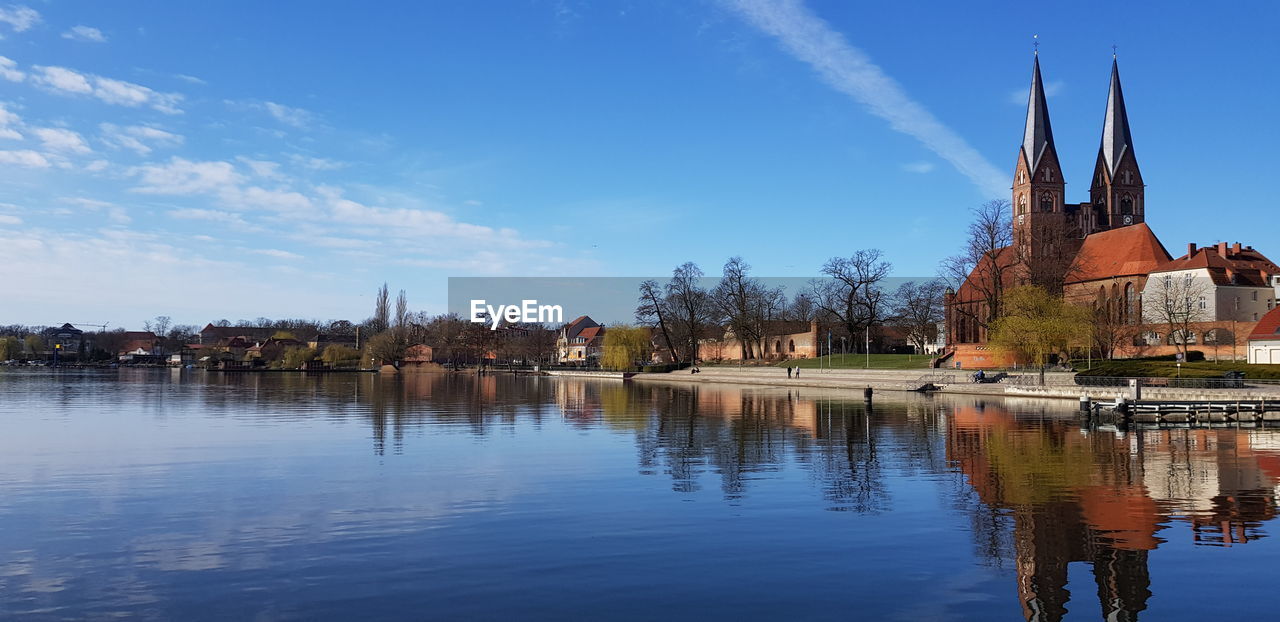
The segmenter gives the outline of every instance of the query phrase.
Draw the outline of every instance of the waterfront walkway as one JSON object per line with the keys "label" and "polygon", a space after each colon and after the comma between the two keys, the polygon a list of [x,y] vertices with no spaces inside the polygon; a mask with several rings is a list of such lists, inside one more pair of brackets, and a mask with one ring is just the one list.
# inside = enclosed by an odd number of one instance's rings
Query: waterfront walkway
{"label": "waterfront walkway", "polygon": [[[1111,400],[1129,395],[1127,383],[1118,382],[1113,386],[1083,386],[1076,384],[1073,372],[1047,372],[1042,386],[1037,372],[1011,376],[998,383],[981,384],[972,381],[972,370],[908,370],[840,369],[826,370],[802,369],[800,377],[788,377],[786,367],[752,367],[704,366],[697,375],[688,370],[666,373],[641,373],[633,375],[632,380],[648,382],[719,383],[743,384],[776,387],[814,387],[856,390],[860,392],[868,386],[877,391],[915,391],[929,383],[941,393],[1035,397],[1077,400],[1084,395],[1095,400]],[[1258,384],[1250,385],[1246,382],[1246,388],[1176,388],[1143,386],[1142,396],[1154,399],[1187,400],[1237,400],[1277,399],[1280,395],[1280,384]]]}

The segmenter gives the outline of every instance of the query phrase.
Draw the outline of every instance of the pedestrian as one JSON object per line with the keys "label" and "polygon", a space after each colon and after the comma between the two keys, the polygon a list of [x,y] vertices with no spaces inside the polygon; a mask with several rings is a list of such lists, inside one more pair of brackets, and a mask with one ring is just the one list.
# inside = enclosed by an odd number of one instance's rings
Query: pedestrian
{"label": "pedestrian", "polygon": [[795,376],[797,379],[800,375],[800,368],[801,367],[797,366],[795,368]]}
{"label": "pedestrian", "polygon": [[788,378],[791,378],[792,376],[792,369],[789,365],[787,368],[787,372]]}

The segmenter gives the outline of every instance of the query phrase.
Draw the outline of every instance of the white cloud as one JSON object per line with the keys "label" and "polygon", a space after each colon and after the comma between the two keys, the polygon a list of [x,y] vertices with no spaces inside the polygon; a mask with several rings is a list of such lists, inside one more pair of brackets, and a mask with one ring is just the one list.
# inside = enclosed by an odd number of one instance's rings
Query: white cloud
{"label": "white cloud", "polygon": [[18,70],[16,61],[0,55],[0,77],[14,82],[19,82],[24,80],[27,75],[23,72]]}
{"label": "white cloud", "polygon": [[104,43],[108,40],[99,29],[82,25],[78,25],[61,34],[62,38],[79,41]]}
{"label": "white cloud", "polygon": [[154,194],[187,195],[204,194],[220,194],[236,190],[244,179],[230,163],[217,161],[197,162],[174,156],[167,164],[137,166],[129,172],[140,177],[141,185],[134,188],[135,192]]}
{"label": "white cloud", "polygon": [[174,77],[189,83],[199,85],[205,85],[208,83],[206,81],[200,78],[193,76],[185,74],[175,74]]}
{"label": "white cloud", "polygon": [[330,187],[323,187],[318,190],[325,200],[329,218],[336,223],[348,226],[376,228],[380,235],[415,239],[426,238],[441,239],[468,244],[479,242],[481,246],[510,248],[532,248],[550,246],[548,242],[521,239],[515,230],[508,228],[495,229],[487,226],[459,222],[443,212],[428,209],[379,207],[369,206],[344,198],[340,190]]}
{"label": "white cloud", "polygon": [[244,164],[257,176],[266,179],[278,180],[284,178],[279,169],[280,165],[275,162],[251,159],[247,157],[242,156],[237,158],[238,161]]}
{"label": "white cloud", "polygon": [[[1029,98],[1029,86],[1009,91],[1008,101],[1012,104],[1022,106],[1027,106]],[[1065,88],[1064,81],[1050,81],[1044,83],[1044,90],[1047,98],[1051,98],[1061,93]]]}
{"label": "white cloud", "polygon": [[43,155],[38,152],[30,150],[0,150],[0,164],[9,164],[31,168],[48,168],[50,164],[49,160]]}
{"label": "white cloud", "polygon": [[891,128],[915,138],[970,179],[985,196],[1001,196],[1008,191],[1009,178],[919,103],[913,100],[897,82],[887,75],[861,50],[853,46],[840,34],[806,8],[799,0],[726,0],[728,6],[757,29],[776,38],[790,55],[810,65],[825,83],[862,104],[874,115],[888,121]]}
{"label": "white cloud", "polygon": [[180,145],[185,141],[183,136],[149,126],[120,126],[109,123],[104,123],[99,125],[103,141],[113,146],[132,150],[140,155],[147,155],[156,147],[171,147]]}
{"label": "white cloud", "polygon": [[32,81],[54,92],[65,94],[88,95],[110,104],[132,107],[148,106],[165,114],[181,114],[178,104],[182,101],[182,95],[174,93],[162,93],[141,85],[79,72],[64,67],[50,66],[33,66]]}
{"label": "white cloud", "polygon": [[907,172],[922,174],[932,172],[936,166],[931,162],[923,161],[902,164],[902,169]]}
{"label": "white cloud", "polygon": [[195,220],[226,223],[234,225],[247,226],[247,224],[239,214],[231,212],[216,210],[192,208],[185,208],[168,211],[168,215],[173,218],[188,220]]}
{"label": "white cloud", "polygon": [[298,166],[313,170],[320,171],[335,170],[346,167],[345,163],[323,158],[306,156],[298,154],[292,154],[289,159]]}
{"label": "white cloud", "polygon": [[91,172],[99,172],[106,169],[109,165],[108,160],[98,159],[100,160],[95,160],[85,165],[85,170]]}
{"label": "white cloud", "polygon": [[32,131],[42,142],[44,147],[49,150],[67,153],[86,154],[92,151],[81,135],[74,131],[60,128],[36,128]]}
{"label": "white cloud", "polygon": [[313,114],[304,109],[291,107],[269,101],[262,104],[263,108],[273,117],[279,122],[299,128],[303,128],[309,125],[313,119]]}
{"label": "white cloud", "polygon": [[8,8],[0,8],[0,23],[6,23],[10,25],[15,32],[23,32],[42,20],[38,12],[26,6],[20,5],[12,5]]}
{"label": "white cloud", "polygon": [[23,222],[21,218],[12,215],[0,214],[0,225],[19,225]]}
{"label": "white cloud", "polygon": [[17,114],[7,110],[4,103],[0,102],[0,138],[15,140],[20,140],[24,137],[13,127],[21,124],[21,119]]}
{"label": "white cloud", "polygon": [[262,249],[250,251],[253,253],[280,259],[287,259],[294,260],[303,258],[302,255],[278,249]]}

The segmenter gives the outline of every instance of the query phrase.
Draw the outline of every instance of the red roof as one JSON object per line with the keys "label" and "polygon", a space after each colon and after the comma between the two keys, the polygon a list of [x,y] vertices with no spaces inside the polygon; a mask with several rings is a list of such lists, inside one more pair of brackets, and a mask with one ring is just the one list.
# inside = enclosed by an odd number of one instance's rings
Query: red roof
{"label": "red roof", "polygon": [[1249,340],[1273,340],[1280,339],[1280,306],[1277,306],[1264,315],[1259,321],[1252,332],[1249,336]]}
{"label": "red roof", "polygon": [[1072,266],[1072,271],[1069,276],[1070,282],[1075,283],[1125,276],[1146,275],[1158,266],[1170,261],[1170,255],[1146,223],[1132,225],[1091,234],[1085,238]]}
{"label": "red roof", "polygon": [[1260,287],[1270,286],[1270,277],[1280,272],[1280,268],[1252,247],[1241,247],[1239,243],[1229,246],[1225,242],[1216,245],[1189,249],[1188,254],[1157,266],[1152,272],[1168,272],[1186,270],[1206,269],[1217,285],[1238,285]]}
{"label": "red roof", "polygon": [[604,327],[596,325],[598,326],[591,326],[584,329],[576,336],[585,340],[585,342],[589,344],[604,332]]}

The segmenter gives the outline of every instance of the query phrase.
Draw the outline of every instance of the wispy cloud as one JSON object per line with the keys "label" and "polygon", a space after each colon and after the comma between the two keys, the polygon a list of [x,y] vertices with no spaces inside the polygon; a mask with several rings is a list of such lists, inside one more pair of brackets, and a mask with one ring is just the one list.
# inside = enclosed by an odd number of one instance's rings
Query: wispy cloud
{"label": "wispy cloud", "polygon": [[[1012,90],[1009,93],[1008,100],[1010,104],[1025,106],[1028,104],[1029,96],[1029,83],[1028,86]],[[1065,85],[1063,80],[1044,82],[1044,89],[1046,97],[1053,97],[1061,93],[1064,89]]]}
{"label": "wispy cloud", "polygon": [[6,23],[16,32],[22,32],[30,28],[41,21],[41,17],[39,13],[33,9],[23,5],[11,5],[7,8],[0,8],[0,23]]}
{"label": "wispy cloud", "polygon": [[924,161],[914,162],[902,164],[902,169],[907,172],[921,174],[932,172],[935,168],[935,166],[932,162]]}
{"label": "wispy cloud", "polygon": [[16,61],[0,55],[0,78],[15,82],[20,82],[24,80],[26,76],[25,72],[18,70]]}
{"label": "wispy cloud", "polygon": [[37,128],[32,131],[47,150],[65,153],[86,154],[92,151],[79,133],[71,130],[59,128]]}
{"label": "wispy cloud", "polygon": [[102,140],[112,146],[131,150],[140,155],[148,155],[156,147],[171,147],[181,145],[184,141],[184,137],[180,135],[153,127],[137,125],[133,126],[120,126],[109,123],[103,123],[99,126]]}
{"label": "wispy cloud", "polygon": [[345,163],[324,158],[307,156],[296,154],[291,154],[290,159],[295,165],[312,170],[319,171],[327,171],[340,169],[346,167]]}
{"label": "wispy cloud", "polygon": [[92,27],[82,25],[78,25],[61,34],[62,38],[78,41],[104,43],[108,40],[99,29]]}
{"label": "wispy cloud", "polygon": [[58,66],[32,66],[31,80],[36,84],[58,94],[91,96],[110,104],[131,107],[147,106],[166,114],[179,114],[183,111],[177,106],[183,99],[182,95],[174,93],[162,93],[141,85],[81,72]]}
{"label": "wispy cloud", "polygon": [[989,162],[963,139],[940,121],[922,105],[911,98],[901,86],[872,61],[866,53],[850,44],[844,37],[797,0],[725,0],[728,7],[757,29],[776,38],[790,55],[810,65],[825,83],[862,104],[873,114],[889,122],[891,128],[915,138],[971,180],[985,196],[999,196],[1008,190],[1008,176]]}
{"label": "wispy cloud", "polygon": [[265,112],[280,123],[301,129],[309,127],[315,120],[315,115],[307,110],[269,101],[239,100],[224,100],[225,104],[234,109],[247,110],[255,110]]}
{"label": "wispy cloud", "polygon": [[45,156],[38,152],[31,150],[0,150],[0,164],[8,164],[30,168],[47,168],[51,165],[49,161]]}
{"label": "wispy cloud", "polygon": [[205,85],[208,83],[201,78],[185,74],[175,74],[174,77],[189,83],[199,85]]}
{"label": "wispy cloud", "polygon": [[21,124],[21,119],[17,114],[12,112],[7,109],[4,103],[0,102],[0,139],[21,140],[24,136],[15,128]]}

